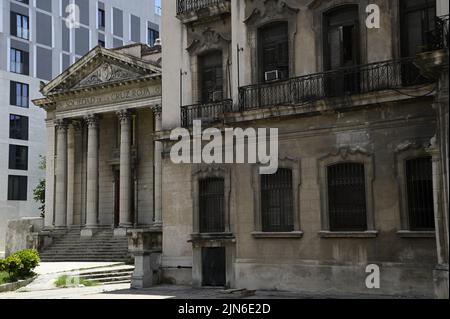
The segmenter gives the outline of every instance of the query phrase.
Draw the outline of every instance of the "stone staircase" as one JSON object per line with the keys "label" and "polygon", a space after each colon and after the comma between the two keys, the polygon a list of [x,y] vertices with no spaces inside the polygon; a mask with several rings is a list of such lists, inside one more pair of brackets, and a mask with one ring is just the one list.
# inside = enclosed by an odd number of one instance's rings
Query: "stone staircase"
{"label": "stone staircase", "polygon": [[131,256],[128,251],[128,243],[126,237],[114,237],[113,230],[103,230],[97,233],[92,237],[80,237],[80,230],[71,230],[63,235],[55,235],[51,245],[41,252],[41,260],[44,262],[68,262],[72,261],[87,262],[132,262]]}
{"label": "stone staircase", "polygon": [[118,266],[113,266],[105,268],[101,268],[89,270],[82,271],[78,274],[80,278],[89,280],[94,281],[102,285],[116,284],[131,283],[131,277],[133,273],[134,266],[124,265],[116,265]]}

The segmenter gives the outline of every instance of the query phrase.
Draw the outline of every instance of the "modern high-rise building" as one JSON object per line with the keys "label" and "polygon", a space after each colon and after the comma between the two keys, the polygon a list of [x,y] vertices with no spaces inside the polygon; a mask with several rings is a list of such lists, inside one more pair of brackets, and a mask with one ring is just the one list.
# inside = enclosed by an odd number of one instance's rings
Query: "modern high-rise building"
{"label": "modern high-rise building", "polygon": [[0,251],[3,251],[7,221],[18,217],[40,216],[39,204],[33,200],[33,190],[46,173],[39,167],[41,162],[40,157],[46,155],[46,134],[45,111],[33,105],[30,100],[40,97],[41,82],[47,82],[59,74],[97,45],[112,48],[139,42],[146,43],[152,46],[159,35],[159,25],[161,10],[159,0],[134,0],[131,5],[129,1],[117,0],[90,1],[86,0],[1,0],[0,7]]}

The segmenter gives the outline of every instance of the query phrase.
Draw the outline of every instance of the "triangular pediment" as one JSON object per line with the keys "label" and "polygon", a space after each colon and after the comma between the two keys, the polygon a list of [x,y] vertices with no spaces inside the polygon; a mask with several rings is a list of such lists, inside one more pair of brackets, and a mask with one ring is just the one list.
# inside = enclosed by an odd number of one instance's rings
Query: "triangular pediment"
{"label": "triangular pediment", "polygon": [[103,87],[116,84],[119,82],[123,82],[143,79],[143,78],[161,75],[161,68],[153,64],[136,57],[113,50],[106,49],[101,47],[96,47],[61,74],[50,82],[42,87],[41,91],[44,96],[71,92],[101,86]]}

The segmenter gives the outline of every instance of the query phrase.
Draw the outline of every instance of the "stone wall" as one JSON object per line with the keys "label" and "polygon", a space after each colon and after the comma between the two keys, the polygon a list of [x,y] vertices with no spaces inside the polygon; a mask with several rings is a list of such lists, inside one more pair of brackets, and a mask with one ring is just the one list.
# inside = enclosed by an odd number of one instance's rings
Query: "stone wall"
{"label": "stone wall", "polygon": [[13,220],[8,221],[7,226],[5,252],[6,257],[18,251],[26,249],[38,248],[36,240],[37,240],[37,233],[43,229],[44,225],[44,218],[33,218],[24,218]]}

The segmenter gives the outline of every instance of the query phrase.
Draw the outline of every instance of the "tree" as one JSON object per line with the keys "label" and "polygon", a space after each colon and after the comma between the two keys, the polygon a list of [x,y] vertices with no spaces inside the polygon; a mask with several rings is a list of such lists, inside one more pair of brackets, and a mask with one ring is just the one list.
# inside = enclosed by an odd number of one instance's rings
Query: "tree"
{"label": "tree", "polygon": [[[41,204],[42,205],[38,208],[41,212],[41,217],[44,217],[45,213],[45,188],[46,186],[45,179],[41,179],[33,191],[33,197],[35,201]],[[44,170],[45,172],[46,166],[46,160],[44,156],[40,155],[40,160],[39,169]]]}

